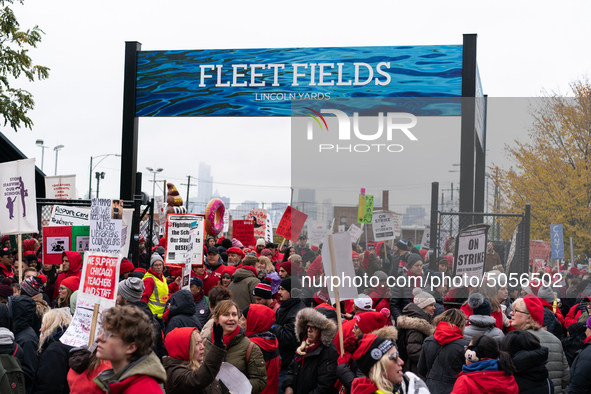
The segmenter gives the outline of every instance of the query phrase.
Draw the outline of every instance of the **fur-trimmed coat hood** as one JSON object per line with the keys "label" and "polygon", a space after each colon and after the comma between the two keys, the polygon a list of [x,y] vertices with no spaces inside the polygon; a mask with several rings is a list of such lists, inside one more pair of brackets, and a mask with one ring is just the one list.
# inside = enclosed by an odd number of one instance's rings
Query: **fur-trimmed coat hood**
{"label": "fur-trimmed coat hood", "polygon": [[403,329],[416,330],[428,337],[434,334],[435,328],[431,323],[431,317],[423,310],[416,305],[411,303],[406,306],[403,311],[401,316],[398,317],[397,322],[398,329]]}
{"label": "fur-trimmed coat hood", "polygon": [[371,332],[374,334],[380,337],[388,339],[395,343],[398,337],[398,333],[397,329],[393,326],[386,326],[384,327],[379,329]]}
{"label": "fur-trimmed coat hood", "polygon": [[336,324],[324,316],[323,314],[312,308],[304,308],[298,312],[296,317],[295,332],[297,337],[301,340],[306,336],[307,330],[307,325],[319,328],[321,331],[321,341],[324,346],[330,346],[336,334],[337,329]]}

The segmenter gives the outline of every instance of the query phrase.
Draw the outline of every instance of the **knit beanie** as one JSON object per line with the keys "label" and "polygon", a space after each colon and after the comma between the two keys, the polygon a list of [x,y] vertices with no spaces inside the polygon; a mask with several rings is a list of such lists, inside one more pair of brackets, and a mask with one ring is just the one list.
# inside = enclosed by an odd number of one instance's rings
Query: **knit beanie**
{"label": "knit beanie", "polygon": [[134,271],[135,268],[133,264],[129,259],[125,258],[123,258],[121,262],[120,269],[120,274],[122,274]]}
{"label": "knit beanie", "polygon": [[411,253],[407,258],[407,264],[406,266],[407,270],[410,270],[414,264],[415,264],[420,261],[422,262],[423,261],[420,255],[419,254]]}
{"label": "knit beanie", "polygon": [[43,285],[45,285],[47,281],[47,276],[43,274],[38,274],[38,276],[37,276],[41,281]]}
{"label": "knit beanie", "polygon": [[290,276],[289,278],[283,279],[281,282],[281,287],[286,290],[286,291],[291,292],[292,286],[292,279]]}
{"label": "knit beanie", "polygon": [[257,248],[259,246],[263,246],[264,248],[265,244],[265,240],[263,238],[259,238],[256,243]]}
{"label": "knit beanie", "polygon": [[408,241],[404,240],[405,239],[400,239],[398,242],[397,240],[396,247],[399,249],[407,251],[408,249]]}
{"label": "knit beanie", "polygon": [[474,293],[469,296],[468,301],[468,305],[472,310],[474,315],[479,315],[490,316],[492,312],[490,302],[479,293]]}
{"label": "knit beanie", "polygon": [[0,284],[0,296],[6,298],[13,296],[14,292],[12,286],[12,282],[10,278],[3,278]]}
{"label": "knit beanie", "polygon": [[165,251],[164,247],[160,246],[158,246],[155,251],[155,253],[159,254],[162,258],[164,256],[165,252]]}
{"label": "knit beanie", "polygon": [[417,305],[419,308],[423,309],[428,306],[433,304],[436,302],[433,296],[429,293],[423,291],[414,297],[413,303]]}
{"label": "knit beanie", "polygon": [[355,259],[359,259],[360,257],[358,253],[354,251],[352,251],[352,258]]}
{"label": "knit beanie", "polygon": [[120,282],[118,287],[118,291],[121,296],[125,299],[130,302],[136,302],[140,301],[145,287],[144,286],[143,280],[135,277],[131,277],[127,279]]}
{"label": "knit beanie", "polygon": [[569,334],[570,338],[571,337],[581,336],[586,337],[585,332],[587,327],[588,327],[586,323],[580,322],[576,322],[571,324],[570,324],[567,330]]}
{"label": "knit beanie", "polygon": [[550,304],[552,304],[553,303],[555,299],[555,295],[550,286],[542,286],[538,291],[538,297],[545,300],[546,301]]}
{"label": "knit beanie", "polygon": [[262,282],[256,285],[255,289],[253,291],[253,295],[265,299],[271,299],[272,297],[271,286],[271,279],[269,278],[264,278]]}
{"label": "knit beanie", "polygon": [[43,285],[43,284],[40,279],[39,279],[35,277],[29,277],[24,280],[21,284],[21,289],[27,294],[32,297],[38,294],[42,291]]}
{"label": "knit beanie", "polygon": [[541,326],[543,326],[544,314],[544,308],[539,298],[532,294],[527,294],[523,299],[525,303],[527,309],[532,319]]}
{"label": "knit beanie", "polygon": [[272,252],[268,249],[263,249],[261,252],[261,256],[266,256],[264,257],[271,256],[272,256]]}
{"label": "knit beanie", "polygon": [[390,316],[390,311],[386,308],[382,308],[381,312],[367,312],[358,314],[354,316],[355,322],[361,331],[365,334],[370,333],[386,326],[387,320]]}
{"label": "knit beanie", "polygon": [[243,248],[245,246],[240,242],[242,241],[240,241],[235,238],[233,238],[232,241],[232,246],[239,248]]}
{"label": "knit beanie", "polygon": [[78,290],[80,285],[80,280],[81,279],[76,276],[71,276],[66,278],[61,281],[61,285],[65,286],[73,292]]}
{"label": "knit beanie", "polygon": [[374,273],[375,278],[376,277],[377,277],[379,282],[386,281],[387,281],[388,277],[388,275],[384,272],[380,270],[379,270]]}
{"label": "knit beanie", "polygon": [[152,266],[155,262],[159,261],[163,262],[163,260],[161,256],[157,253],[153,253],[150,262],[150,267],[152,267]]}
{"label": "knit beanie", "polygon": [[190,280],[190,285],[195,285],[200,288],[203,289],[203,280],[198,277],[192,277]]}
{"label": "knit beanie", "polygon": [[383,338],[373,334],[364,334],[356,339],[354,343],[355,349],[352,353],[352,357],[357,363],[358,368],[362,371],[364,375],[368,376],[371,369],[391,348],[395,346],[393,342],[389,339]]}
{"label": "knit beanie", "polygon": [[233,245],[232,240],[225,238],[221,241],[221,246],[225,248],[225,249],[229,249],[233,247]]}

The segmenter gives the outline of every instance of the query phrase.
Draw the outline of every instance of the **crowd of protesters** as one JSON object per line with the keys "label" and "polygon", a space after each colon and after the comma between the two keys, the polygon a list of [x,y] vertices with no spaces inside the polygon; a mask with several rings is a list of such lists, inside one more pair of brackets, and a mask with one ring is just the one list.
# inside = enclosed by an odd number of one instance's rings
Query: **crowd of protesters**
{"label": "crowd of protesters", "polygon": [[[431,393],[591,393],[591,274],[574,268],[552,273],[553,283],[532,280],[527,286],[512,287],[500,286],[501,281],[484,281],[480,287],[448,288],[446,282],[423,280],[424,287],[387,287],[388,277],[422,278],[450,276],[453,265],[453,245],[446,243],[447,254],[438,261],[429,261],[429,252],[401,238],[391,247],[383,242],[368,243],[365,249],[354,243],[352,258],[355,275],[375,277],[377,286],[361,287],[357,298],[333,304],[327,287],[302,287],[302,276],[324,278],[320,248],[309,244],[304,234],[297,241],[284,247],[259,239],[254,249],[245,248],[238,240],[211,236],[205,240],[203,265],[193,265],[188,289],[181,289],[181,269],[164,265],[165,240],[151,250],[143,250],[137,266],[127,259],[122,259],[116,306],[102,313],[96,342],[90,347],[73,348],[60,342],[74,315],[84,259],[78,252],[63,252],[61,266],[43,264],[41,243],[33,237],[23,241],[23,259],[19,267],[10,238],[3,236],[0,254],[0,392],[55,393],[230,393],[229,382],[216,379],[224,361],[229,364],[251,384],[253,394],[392,393],[418,394]],[[485,264],[485,277],[498,280],[503,271],[503,262],[490,243]],[[342,339],[337,327],[342,324]]]}

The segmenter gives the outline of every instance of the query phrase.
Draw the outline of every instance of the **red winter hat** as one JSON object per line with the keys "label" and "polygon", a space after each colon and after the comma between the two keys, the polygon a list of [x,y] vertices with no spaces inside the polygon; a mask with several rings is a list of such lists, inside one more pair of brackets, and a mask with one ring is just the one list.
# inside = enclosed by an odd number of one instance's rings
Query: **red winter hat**
{"label": "red winter hat", "polygon": [[314,277],[318,276],[323,273],[322,257],[318,255],[309,267],[307,271],[307,275],[310,277]]}
{"label": "red winter hat", "polygon": [[382,308],[381,312],[365,312],[354,316],[355,321],[362,333],[367,334],[379,329],[385,327],[387,323],[387,319],[390,315],[390,311],[386,308]]}
{"label": "red winter hat", "polygon": [[226,254],[230,255],[228,254],[232,253],[237,254],[241,257],[242,260],[245,256],[245,254],[240,248],[236,247],[232,247],[228,249],[227,248]]}
{"label": "red winter hat", "polygon": [[80,284],[80,280],[81,279],[76,276],[70,276],[61,281],[61,285],[65,286],[73,292],[77,291],[79,288]]}
{"label": "red winter hat", "polygon": [[313,300],[318,304],[327,303],[325,304],[330,304],[330,300],[328,290],[325,286],[322,289],[317,292],[313,295]]}
{"label": "red winter hat", "polygon": [[453,268],[453,257],[449,255],[445,255],[447,256],[443,256],[448,260],[449,264],[449,268]]}
{"label": "red winter hat", "polygon": [[355,258],[358,259],[360,258],[359,254],[357,252],[353,251],[352,252],[352,258],[355,259]]}
{"label": "red winter hat", "polygon": [[42,274],[39,274],[37,277],[41,280],[43,285],[45,285],[47,281],[47,279],[46,275]]}
{"label": "red winter hat", "polygon": [[135,268],[133,264],[129,259],[125,258],[123,258],[120,267],[120,273],[123,274],[125,273],[134,271]]}
{"label": "red winter hat", "polygon": [[579,273],[579,271],[577,267],[571,267],[569,271],[570,272],[574,275],[572,276],[577,276]]}
{"label": "red winter hat", "polygon": [[166,239],[165,237],[161,237],[159,240],[159,242],[158,246],[163,246],[161,247],[166,248]]}
{"label": "red winter hat", "polygon": [[23,253],[23,257],[27,257],[29,255],[35,255],[37,254],[33,251],[29,250],[30,251],[26,251]]}
{"label": "red winter hat", "polygon": [[428,251],[427,249],[421,249],[419,252],[419,253],[422,257],[424,260],[426,256]]}
{"label": "red winter hat", "polygon": [[133,272],[141,272],[145,274],[147,271],[145,269],[141,268],[137,267],[139,268],[134,269]]}
{"label": "red winter hat", "polygon": [[539,298],[532,294],[527,294],[523,299],[526,307],[532,319],[541,326],[543,326],[544,314],[544,308]]}
{"label": "red winter hat", "polygon": [[310,248],[311,250],[316,252],[317,251],[320,249],[316,246],[312,245]]}

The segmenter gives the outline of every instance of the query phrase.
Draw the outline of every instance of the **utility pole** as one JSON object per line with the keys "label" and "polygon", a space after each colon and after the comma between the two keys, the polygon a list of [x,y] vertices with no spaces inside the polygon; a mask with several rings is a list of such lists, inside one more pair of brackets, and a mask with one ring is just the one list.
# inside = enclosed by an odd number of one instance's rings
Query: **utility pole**
{"label": "utility pole", "polygon": [[189,194],[190,186],[195,186],[197,187],[199,185],[191,184],[191,176],[187,176],[188,178],[188,183],[186,184],[180,184],[186,186],[187,186],[186,206],[187,213],[188,211],[189,213]]}

